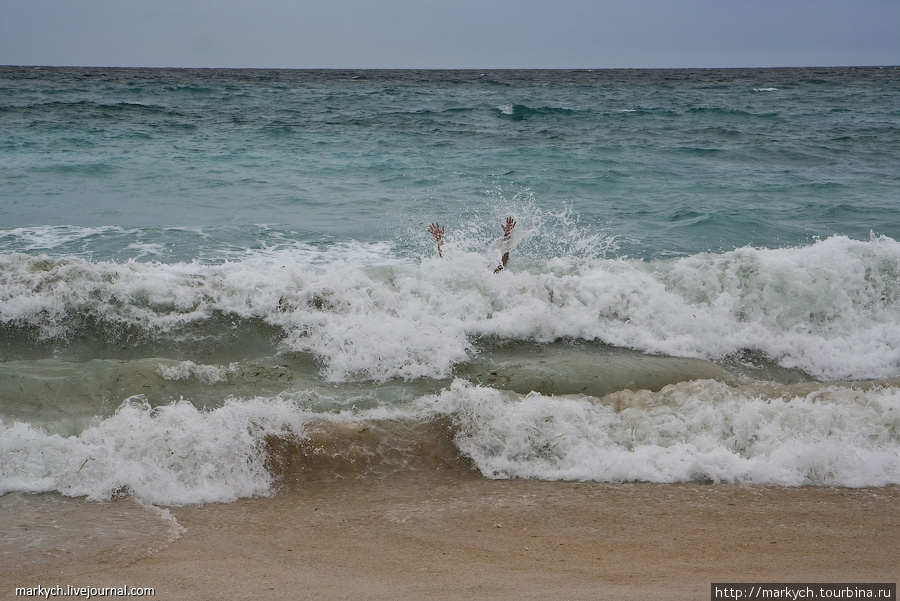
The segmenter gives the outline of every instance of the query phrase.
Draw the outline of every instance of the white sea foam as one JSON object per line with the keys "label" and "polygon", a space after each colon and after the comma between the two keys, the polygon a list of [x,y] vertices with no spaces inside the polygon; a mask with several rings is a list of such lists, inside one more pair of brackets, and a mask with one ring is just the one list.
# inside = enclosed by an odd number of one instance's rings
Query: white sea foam
{"label": "white sea foam", "polygon": [[643,481],[666,483],[697,481],[734,482],[792,486],[805,485],[874,486],[900,483],[900,390],[891,388],[866,392],[844,388],[824,388],[804,397],[760,398],[718,382],[698,381],[668,386],[658,393],[624,391],[601,400],[583,396],[549,397],[534,393],[525,396],[459,382],[439,395],[422,402],[434,411],[451,416],[458,428],[457,445],[489,477],[558,480]]}
{"label": "white sea foam", "polygon": [[115,226],[82,227],[78,226],[62,225],[58,226],[48,226],[26,227],[0,231],[0,248],[6,244],[14,244],[17,249],[25,251],[48,250],[73,242],[96,236],[107,234],[124,233],[128,230]]}
{"label": "white sea foam", "polygon": [[114,415],[86,429],[77,436],[49,435],[25,423],[0,424],[0,495],[13,491],[44,492],[55,491],[66,495],[101,500],[126,491],[143,501],[156,504],[172,505],[235,500],[242,497],[269,494],[273,478],[265,467],[264,436],[271,434],[286,436],[303,433],[306,416],[293,403],[280,399],[227,400],[223,406],[211,411],[202,411],[185,401],[154,408],[137,396],[125,402]]}
{"label": "white sea foam", "polygon": [[157,373],[166,380],[174,381],[195,378],[206,384],[212,385],[218,383],[226,381],[229,373],[234,373],[236,366],[208,365],[198,364],[192,361],[183,361],[172,364],[162,364],[157,367]]}
{"label": "white sea foam", "polygon": [[[795,393],[790,387],[769,395],[708,380],[672,384],[659,391],[621,391],[600,399],[579,394],[558,397],[502,391],[457,380],[444,391],[407,403],[329,413],[312,413],[287,397],[231,399],[215,410],[199,410],[184,400],[153,409],[139,398],[128,399],[112,416],[73,436],[50,435],[24,423],[0,424],[0,495],[13,491],[51,492],[102,500],[126,492],[142,502],[167,505],[221,502],[271,493],[274,480],[267,468],[266,435],[305,439],[311,423],[335,425],[334,452],[340,457],[345,445],[363,444],[354,433],[345,441],[340,433],[366,431],[365,423],[413,423],[447,418],[454,424],[456,446],[486,477],[561,480],[677,482],[735,482],[772,485],[877,486],[900,483],[900,389],[887,387],[867,390],[825,385]],[[371,441],[370,454],[403,452],[388,439]],[[420,453],[422,447],[416,443],[407,452]]]}
{"label": "white sea foam", "polygon": [[162,244],[152,243],[131,243],[127,248],[136,252],[135,258],[155,257],[164,256],[168,253]]}
{"label": "white sea foam", "polygon": [[485,336],[544,342],[566,337],[592,340],[651,353],[717,359],[749,348],[786,367],[799,369],[824,380],[883,378],[900,376],[900,242],[881,236],[864,242],[836,236],[804,247],[768,250],[751,248],[652,262],[577,256],[577,248],[555,256],[529,250],[529,229],[524,222],[509,268],[498,275],[491,274],[500,254],[498,246],[476,252],[466,239],[448,239],[443,260],[428,257],[415,264],[386,246],[360,245],[357,262],[350,247],[337,249],[337,255],[293,248],[247,251],[242,258],[224,264],[127,262],[123,264],[9,254],[0,256],[0,323],[31,324],[46,338],[64,337],[86,316],[103,323],[140,328],[155,336],[179,331],[188,336],[187,325],[201,326],[217,315],[235,319],[257,319],[284,330],[284,342],[291,350],[312,353],[321,358],[324,375],[332,380],[443,377],[474,352],[474,341]]}

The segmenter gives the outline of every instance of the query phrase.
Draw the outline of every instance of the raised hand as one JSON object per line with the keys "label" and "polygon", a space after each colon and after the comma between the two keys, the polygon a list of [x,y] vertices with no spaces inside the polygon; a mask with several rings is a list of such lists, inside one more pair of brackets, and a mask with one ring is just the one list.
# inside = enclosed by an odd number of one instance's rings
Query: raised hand
{"label": "raised hand", "polygon": [[508,217],[505,224],[501,226],[504,234],[504,239],[507,240],[511,237],[511,234],[517,223],[512,217]]}
{"label": "raised hand", "polygon": [[505,249],[501,259],[501,263],[494,271],[495,274],[501,272],[506,266],[508,262],[510,253],[510,241],[512,232],[516,225],[516,221],[510,216],[507,219],[505,224],[501,226],[504,236],[503,240]]}
{"label": "raised hand", "polygon": [[442,250],[443,238],[445,231],[445,229],[439,225],[436,221],[429,226],[428,231],[436,240],[439,256],[442,257]]}

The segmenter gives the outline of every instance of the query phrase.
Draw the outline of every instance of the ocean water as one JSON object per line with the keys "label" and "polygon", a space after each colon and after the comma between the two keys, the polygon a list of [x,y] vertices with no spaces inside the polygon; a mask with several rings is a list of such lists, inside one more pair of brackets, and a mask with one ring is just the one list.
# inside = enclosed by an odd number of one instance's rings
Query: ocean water
{"label": "ocean water", "polygon": [[[31,512],[28,492],[99,501],[131,502],[153,509],[273,494],[282,487],[421,471],[450,479],[471,471],[484,477],[613,482],[729,482],[789,486],[883,486],[900,482],[900,68],[559,71],[306,71],[26,68],[0,67],[0,496],[0,502]],[[446,229],[441,254],[426,228],[435,221]],[[509,215],[517,221],[509,240],[500,229]],[[494,273],[504,252],[511,253],[506,270]]]}

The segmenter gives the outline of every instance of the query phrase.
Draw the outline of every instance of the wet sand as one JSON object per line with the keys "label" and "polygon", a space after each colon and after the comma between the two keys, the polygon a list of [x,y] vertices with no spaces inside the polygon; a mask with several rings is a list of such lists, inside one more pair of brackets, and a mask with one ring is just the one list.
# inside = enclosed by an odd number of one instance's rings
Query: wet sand
{"label": "wet sand", "polygon": [[450,479],[409,475],[383,480],[309,485],[268,498],[242,500],[234,503],[170,509],[187,532],[177,541],[144,557],[107,552],[56,563],[0,566],[1,598],[14,598],[15,586],[153,586],[156,599],[370,599],[374,600],[471,599],[709,599],[710,582],[897,582],[900,578],[900,487],[857,489],[833,488],[785,488],[695,484],[673,485],[491,481],[472,476]]}

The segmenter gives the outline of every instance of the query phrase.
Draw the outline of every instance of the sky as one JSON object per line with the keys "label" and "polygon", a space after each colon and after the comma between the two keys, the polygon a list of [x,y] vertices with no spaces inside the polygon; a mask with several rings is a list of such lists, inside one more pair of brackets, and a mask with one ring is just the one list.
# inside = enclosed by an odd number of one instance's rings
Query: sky
{"label": "sky", "polygon": [[0,0],[0,65],[282,68],[633,68],[899,65],[900,61],[900,0],[139,0]]}

